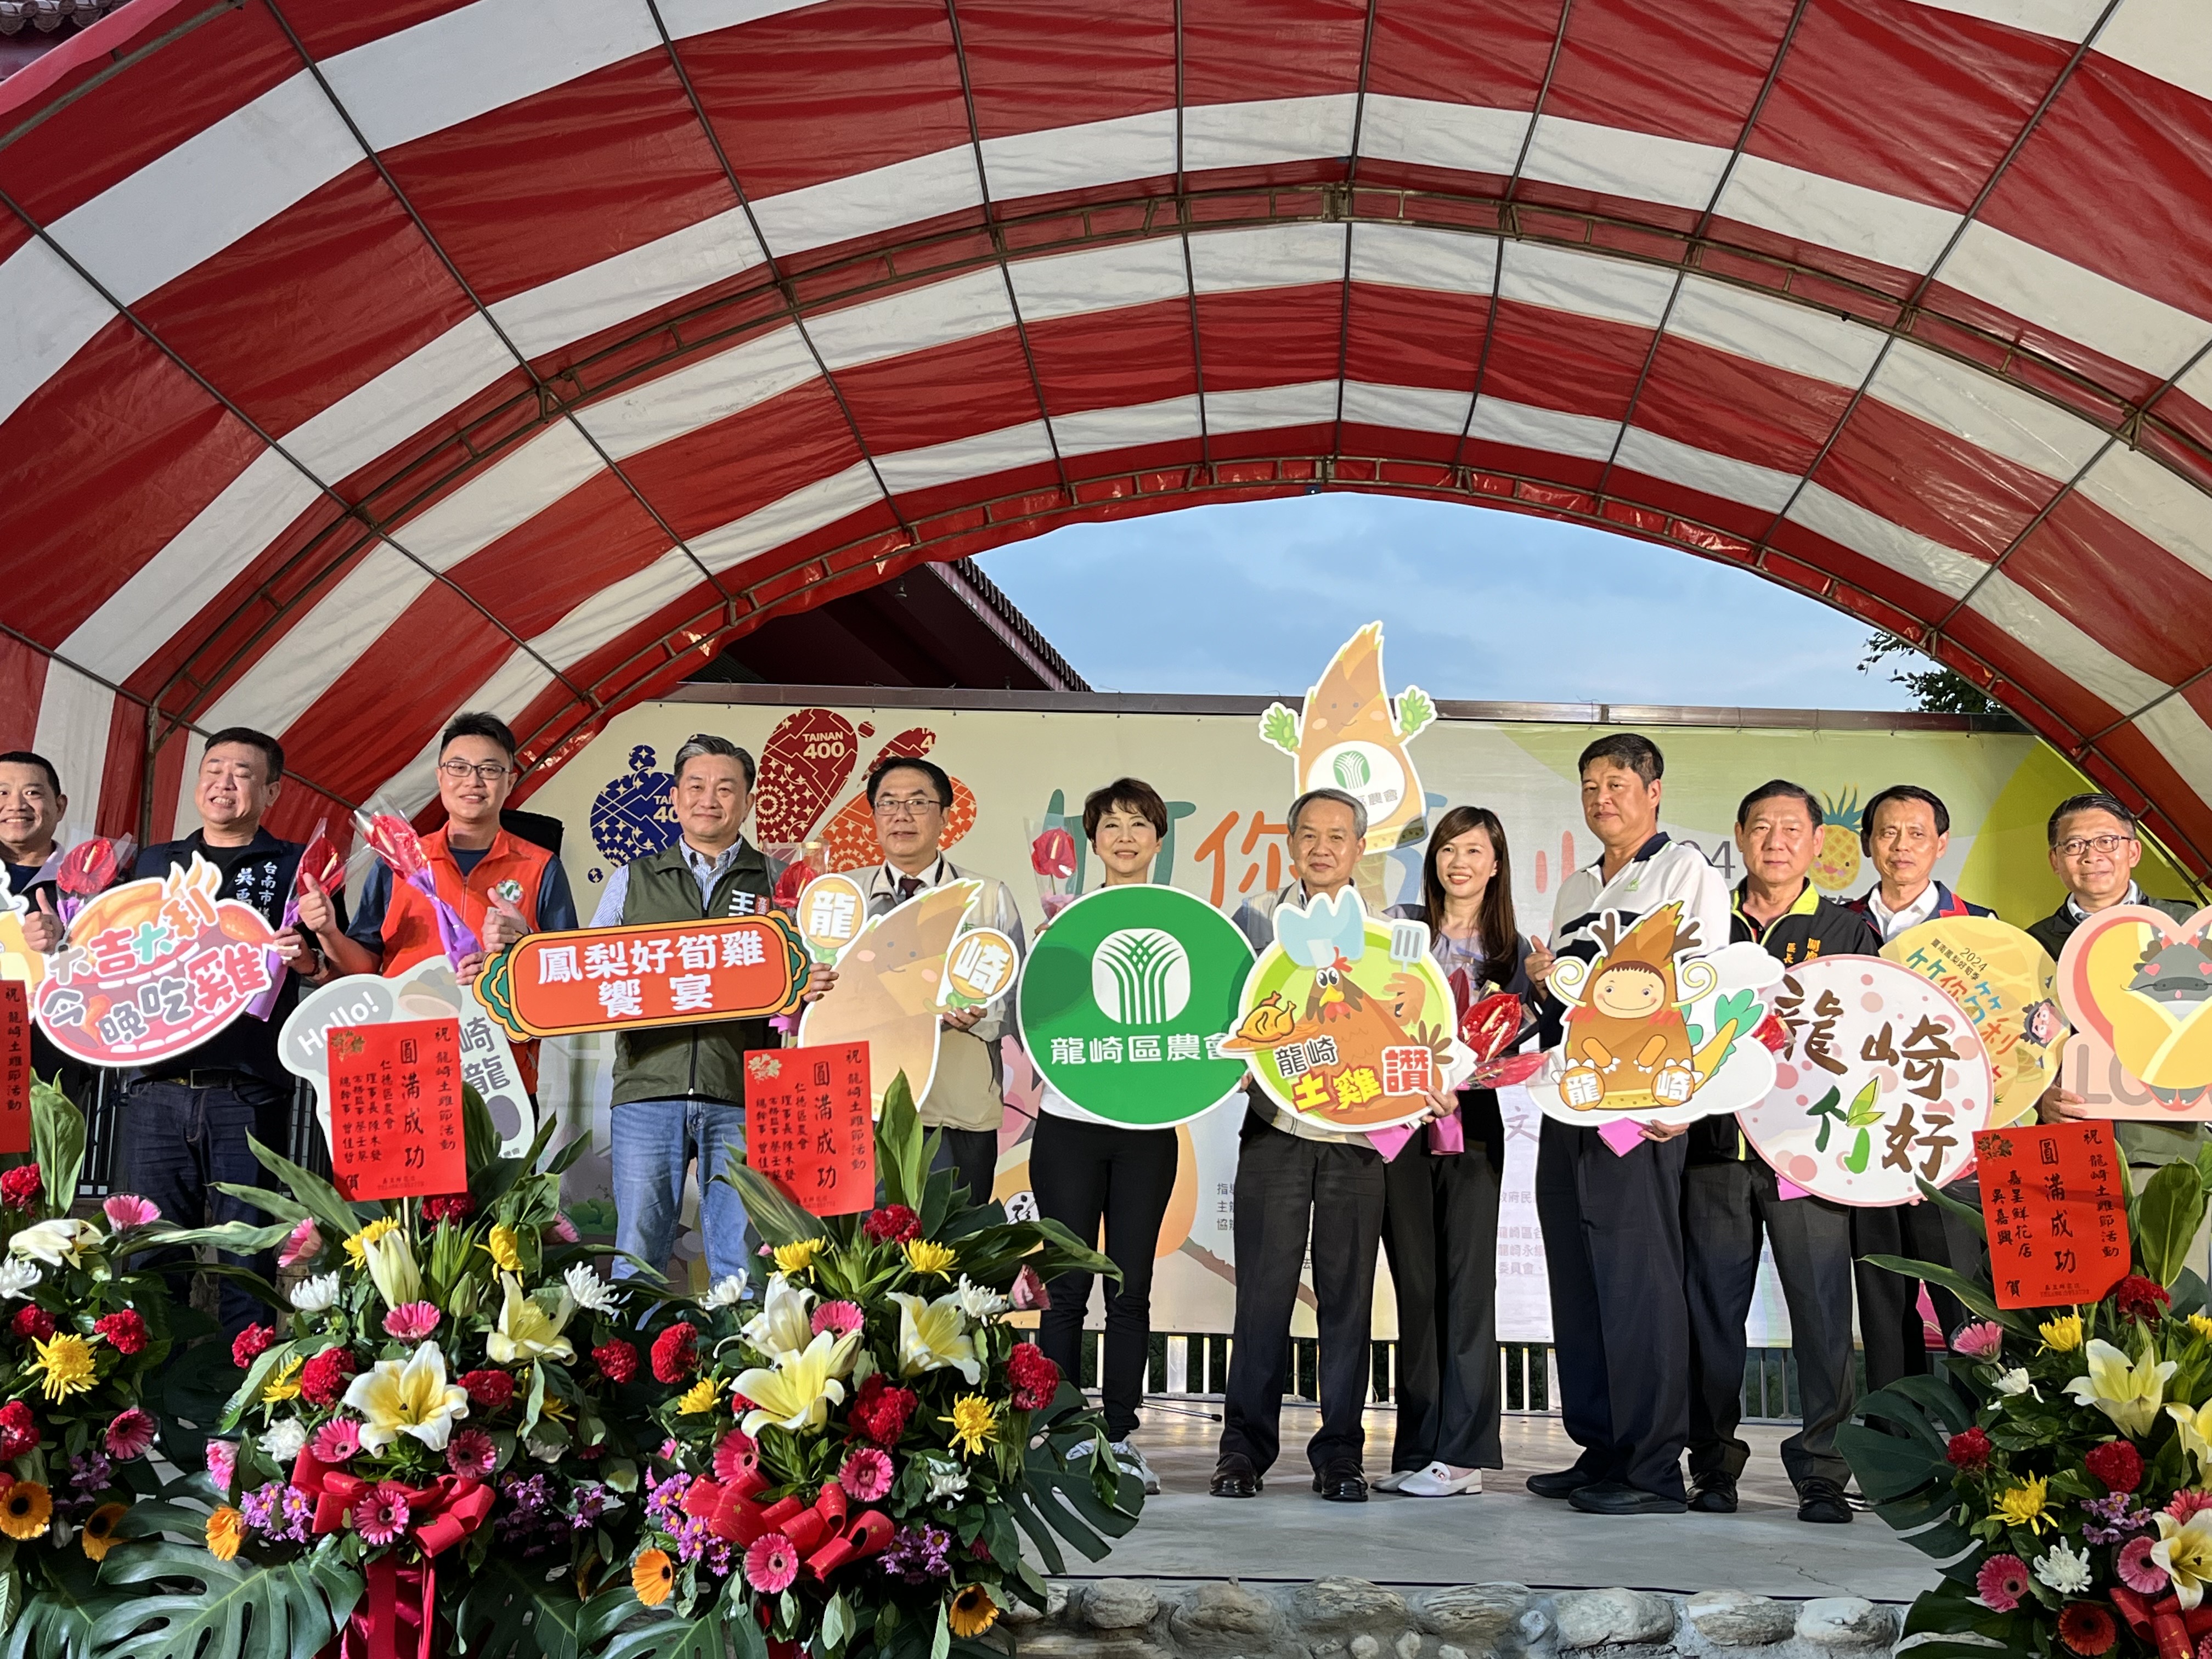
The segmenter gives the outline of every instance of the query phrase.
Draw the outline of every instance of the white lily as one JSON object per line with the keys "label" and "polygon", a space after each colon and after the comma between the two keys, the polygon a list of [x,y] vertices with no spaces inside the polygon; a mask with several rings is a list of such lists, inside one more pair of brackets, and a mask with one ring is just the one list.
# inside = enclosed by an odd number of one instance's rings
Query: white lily
{"label": "white lily", "polygon": [[897,1352],[902,1376],[910,1377],[934,1369],[956,1368],[971,1387],[980,1381],[981,1365],[956,1291],[929,1302],[910,1292],[892,1292],[890,1297],[901,1309]]}
{"label": "white lily", "polygon": [[2012,1396],[2022,1395],[2040,1401],[2041,1396],[2039,1390],[2033,1386],[2025,1368],[2018,1367],[2001,1371],[1995,1382],[1999,1393]]}
{"label": "white lily", "polygon": [[2178,1424],[2182,1449],[2195,1462],[2200,1481],[2205,1478],[2208,1466],[2212,1466],[2212,1401],[2196,1409],[2181,1404],[2169,1404],[2165,1408],[2166,1414]]}
{"label": "white lily", "polygon": [[2169,1576],[2181,1608],[2193,1611],[2202,1601],[2208,1582],[2212,1582],[2212,1511],[2197,1511],[2185,1522],[2178,1522],[2162,1511],[2154,1515],[2160,1539],[2150,1553],[2150,1559]]}
{"label": "white lily", "polygon": [[766,1287],[762,1310],[742,1327],[742,1334],[754,1349],[778,1363],[805,1350],[815,1336],[811,1325],[811,1309],[815,1298],[812,1291],[793,1284],[783,1273],[772,1274]]}
{"label": "white lily", "polygon": [[367,1270],[387,1308],[393,1310],[422,1298],[422,1278],[404,1229],[393,1229],[364,1246]]}
{"label": "white lily", "polygon": [[361,1444],[373,1454],[393,1443],[401,1434],[412,1436],[434,1452],[445,1449],[455,1421],[469,1415],[469,1398],[464,1387],[447,1383],[444,1356],[437,1342],[419,1343],[406,1361],[383,1360],[353,1378],[343,1397],[343,1404],[362,1415]]}
{"label": "white lily", "polygon": [[2089,1343],[2085,1352],[2089,1372],[2067,1383],[2066,1390],[2080,1404],[2101,1409],[2123,1433],[2138,1438],[2147,1435],[2158,1416],[2166,1383],[2177,1368],[2178,1361],[2155,1361],[2154,1351],[2147,1348],[2142,1361],[2131,1363],[2124,1352],[2099,1339]]}
{"label": "white lily", "polygon": [[849,1370],[862,1334],[857,1331],[842,1336],[826,1331],[811,1338],[802,1351],[783,1354],[775,1367],[748,1370],[736,1377],[734,1389],[755,1403],[742,1423],[746,1434],[757,1437],[763,1426],[772,1425],[800,1433],[820,1429],[831,1407],[845,1400],[846,1389],[841,1376]]}
{"label": "white lily", "polygon": [[495,1328],[486,1336],[486,1352],[495,1363],[503,1365],[548,1357],[565,1363],[574,1360],[574,1346],[562,1333],[573,1313],[574,1304],[565,1289],[559,1295],[556,1306],[549,1313],[543,1304],[541,1296],[525,1295],[518,1275],[501,1274],[502,1304]]}
{"label": "white lily", "polygon": [[342,1289],[340,1276],[334,1273],[304,1279],[295,1285],[290,1295],[291,1306],[302,1314],[325,1312],[335,1304]]}
{"label": "white lily", "polygon": [[571,1297],[579,1308],[595,1313],[611,1314],[617,1310],[620,1295],[616,1286],[599,1277],[588,1262],[576,1262],[564,1271],[563,1279]]}
{"label": "white lily", "polygon": [[38,1223],[15,1234],[9,1242],[9,1253],[19,1257],[33,1259],[52,1267],[63,1265],[82,1268],[88,1257],[98,1257],[105,1245],[105,1234],[87,1221],[64,1216]]}

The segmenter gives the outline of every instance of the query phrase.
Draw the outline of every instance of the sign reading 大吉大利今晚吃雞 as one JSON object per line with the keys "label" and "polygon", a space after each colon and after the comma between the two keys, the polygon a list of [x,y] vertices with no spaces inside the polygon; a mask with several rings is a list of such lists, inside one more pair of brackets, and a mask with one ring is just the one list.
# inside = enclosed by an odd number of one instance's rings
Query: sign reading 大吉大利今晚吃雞
{"label": "sign reading \u5927\u5409\u5927\u5229\u4eca\u665a\u5403\u96de", "polygon": [[1244,1055],[1222,1053],[1220,1044],[1236,1024],[1240,993],[1253,966],[1253,951],[1238,929],[1200,899],[1167,886],[1140,884],[1103,888],[1066,906],[1033,942],[1017,989],[1016,1003],[1025,1048],[1042,1079],[1082,1111],[1125,1127],[1158,1128],[1184,1123],[1208,1111],[1237,1087],[1246,1069]]}
{"label": "sign reading \u5927\u5409\u5927\u5229\u4eca\u665a\u5403\u96de", "polygon": [[798,1008],[809,969],[809,957],[787,915],[775,912],[745,917],[532,933],[492,957],[473,984],[477,998],[513,1038],[520,1039],[773,1016]]}

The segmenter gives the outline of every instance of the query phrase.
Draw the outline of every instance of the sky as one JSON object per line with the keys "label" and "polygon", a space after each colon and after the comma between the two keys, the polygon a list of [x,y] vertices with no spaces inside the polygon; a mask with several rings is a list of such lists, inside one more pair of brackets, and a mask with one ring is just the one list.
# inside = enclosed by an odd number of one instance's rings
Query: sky
{"label": "sky", "polygon": [[1357,626],[1382,620],[1388,676],[1447,699],[1879,709],[1912,706],[1885,668],[1859,672],[1866,624],[1749,574],[1651,544],[1552,520],[1445,502],[1340,492],[1167,512],[1114,523],[1076,525],[981,556],[979,564],[1094,688],[1112,691],[1283,695],[1300,694]]}

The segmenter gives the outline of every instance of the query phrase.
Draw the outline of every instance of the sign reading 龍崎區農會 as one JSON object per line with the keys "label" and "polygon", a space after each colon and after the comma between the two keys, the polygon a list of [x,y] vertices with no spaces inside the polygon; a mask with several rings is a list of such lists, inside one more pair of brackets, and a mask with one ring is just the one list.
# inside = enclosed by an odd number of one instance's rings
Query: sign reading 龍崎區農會
{"label": "sign reading \u9f8d\u5d0e\u5340\u8fb2\u6703", "polygon": [[1237,1086],[1247,1067],[1243,1055],[1221,1054],[1219,1042],[1234,1027],[1240,995],[1254,960],[1250,946],[1235,926],[1200,899],[1169,887],[1145,884],[1101,889],[1069,904],[1033,942],[1016,996],[1024,1045],[1039,1074],[1073,1104],[1092,1115],[1127,1127],[1164,1127],[1188,1121],[1211,1109]]}

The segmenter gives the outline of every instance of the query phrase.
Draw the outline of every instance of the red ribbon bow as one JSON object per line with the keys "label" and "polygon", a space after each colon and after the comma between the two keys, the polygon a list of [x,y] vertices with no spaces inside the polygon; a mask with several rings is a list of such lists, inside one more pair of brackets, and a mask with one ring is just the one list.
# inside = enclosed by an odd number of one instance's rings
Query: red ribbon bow
{"label": "red ribbon bow", "polygon": [[888,1517],[872,1510],[852,1516],[845,1491],[834,1480],[824,1485],[811,1505],[794,1494],[766,1504],[759,1498],[770,1484],[759,1472],[757,1451],[744,1454],[734,1479],[726,1482],[697,1479],[688,1490],[682,1505],[688,1515],[705,1520],[715,1535],[744,1548],[770,1533],[781,1533],[802,1558],[805,1571],[817,1581],[855,1560],[865,1559],[888,1547],[895,1528]]}
{"label": "red ribbon bow", "polygon": [[[495,1502],[494,1488],[473,1478],[444,1475],[423,1487],[398,1487],[409,1509],[408,1536],[422,1549],[422,1561],[402,1565],[396,1547],[374,1556],[367,1563],[367,1605],[355,1613],[324,1659],[398,1659],[402,1626],[409,1627],[417,1659],[434,1659],[435,1650],[435,1558],[482,1526]],[[315,1499],[314,1532],[321,1535],[343,1528],[356,1504],[381,1485],[325,1464],[303,1449],[297,1460],[290,1483]]]}
{"label": "red ribbon bow", "polygon": [[2138,1639],[2154,1644],[2160,1659],[2191,1659],[2198,1638],[2212,1632],[2212,1601],[2202,1602],[2195,1608],[2182,1610],[2177,1597],[2170,1592],[2150,1602],[2130,1589],[2117,1587],[2111,1591],[2112,1601]]}

